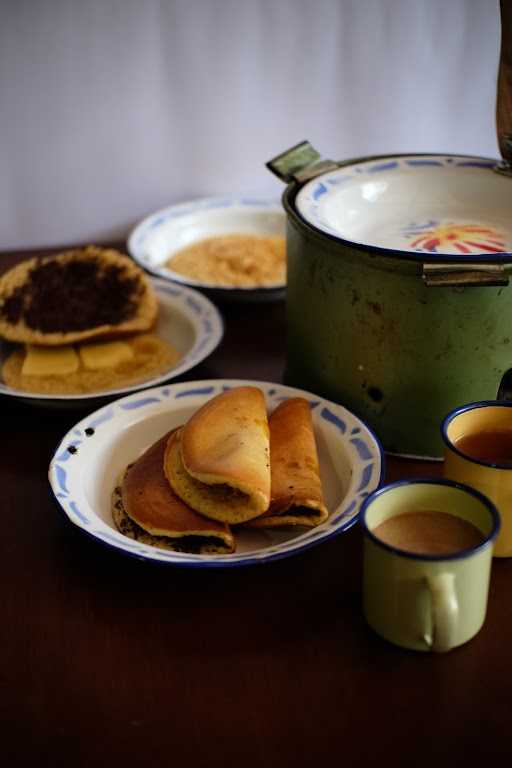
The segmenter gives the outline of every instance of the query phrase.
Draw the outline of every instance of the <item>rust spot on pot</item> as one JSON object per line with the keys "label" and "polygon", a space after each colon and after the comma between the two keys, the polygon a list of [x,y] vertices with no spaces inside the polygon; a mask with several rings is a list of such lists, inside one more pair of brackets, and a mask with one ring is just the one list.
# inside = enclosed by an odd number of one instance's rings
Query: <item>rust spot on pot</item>
{"label": "rust spot on pot", "polygon": [[316,279],[316,275],[318,266],[318,260],[311,260],[308,266],[307,283],[308,287],[313,287],[315,283]]}
{"label": "rust spot on pot", "polygon": [[382,390],[381,390],[377,387],[372,386],[368,390],[368,394],[371,399],[375,402],[380,402],[382,401],[384,396]]}
{"label": "rust spot on pot", "polygon": [[379,303],[367,301],[367,306],[377,315],[381,315],[382,313],[382,307]]}

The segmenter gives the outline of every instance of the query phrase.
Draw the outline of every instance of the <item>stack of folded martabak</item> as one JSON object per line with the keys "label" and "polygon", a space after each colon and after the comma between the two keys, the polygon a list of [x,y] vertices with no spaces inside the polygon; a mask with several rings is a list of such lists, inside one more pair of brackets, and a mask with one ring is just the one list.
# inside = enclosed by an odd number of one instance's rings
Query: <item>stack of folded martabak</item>
{"label": "stack of folded martabak", "polygon": [[230,526],[271,527],[296,525],[312,527],[322,522],[329,516],[323,498],[318,459],[309,404],[304,398],[293,398],[283,401],[268,418],[263,394],[257,387],[245,386],[231,389],[211,399],[195,413],[185,425],[167,434],[151,447],[133,464],[128,467],[113,495],[113,518],[122,533],[145,543],[188,552],[225,553],[235,551],[235,538]]}

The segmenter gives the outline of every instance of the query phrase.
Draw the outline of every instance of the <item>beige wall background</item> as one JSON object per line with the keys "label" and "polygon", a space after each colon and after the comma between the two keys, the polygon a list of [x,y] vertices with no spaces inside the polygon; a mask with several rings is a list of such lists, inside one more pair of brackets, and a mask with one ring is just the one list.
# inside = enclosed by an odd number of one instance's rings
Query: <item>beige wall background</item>
{"label": "beige wall background", "polygon": [[498,156],[494,117],[499,44],[499,10],[497,0],[151,0],[0,0],[0,248],[5,250],[40,245],[56,245],[124,236],[133,224],[148,212],[172,203],[208,195],[245,193],[278,198],[283,187],[263,166],[268,159],[307,137],[323,155],[338,159],[369,153],[401,151],[442,151]]}

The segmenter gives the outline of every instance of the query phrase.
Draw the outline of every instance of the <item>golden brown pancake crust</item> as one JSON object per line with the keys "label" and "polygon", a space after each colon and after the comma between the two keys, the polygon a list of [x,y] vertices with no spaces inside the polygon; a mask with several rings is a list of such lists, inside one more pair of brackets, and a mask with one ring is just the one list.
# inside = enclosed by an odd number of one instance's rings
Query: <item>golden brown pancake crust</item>
{"label": "golden brown pancake crust", "polygon": [[257,387],[245,386],[231,389],[211,399],[193,415],[183,429],[182,438],[182,456],[187,472],[207,483],[210,476],[220,482],[233,481],[234,486],[244,490],[242,486],[259,491],[263,495],[269,497],[270,479],[268,455],[269,443],[268,421],[264,396]]}
{"label": "golden brown pancake crust", "polygon": [[228,554],[234,550],[227,548],[224,541],[213,537],[191,536],[185,535],[177,537],[157,536],[150,534],[128,517],[123,505],[120,485],[116,487],[112,495],[112,515],[115,525],[122,534],[143,544],[174,551],[198,554]]}
{"label": "golden brown pancake crust", "polygon": [[327,519],[328,514],[323,497],[318,458],[309,403],[305,398],[291,398],[279,404],[269,418],[271,470],[271,501],[268,511],[249,524],[254,527],[272,527],[284,525],[315,526]]}
{"label": "golden brown pancake crust", "polygon": [[227,525],[206,519],[192,510],[174,494],[164,474],[163,463],[165,449],[171,432],[152,445],[138,460],[127,469],[121,484],[121,496],[123,508],[131,520],[151,535],[175,538],[196,536],[201,537],[212,537],[225,543],[222,551],[228,552],[234,551],[235,545],[234,538]]}
{"label": "golden brown pancake crust", "polygon": [[268,422],[263,394],[257,387],[245,386],[231,389],[213,398],[195,413],[177,436],[169,441],[164,462],[166,475],[175,492],[191,507],[207,517],[232,523],[240,523],[258,516],[267,509],[270,501],[270,472]]}

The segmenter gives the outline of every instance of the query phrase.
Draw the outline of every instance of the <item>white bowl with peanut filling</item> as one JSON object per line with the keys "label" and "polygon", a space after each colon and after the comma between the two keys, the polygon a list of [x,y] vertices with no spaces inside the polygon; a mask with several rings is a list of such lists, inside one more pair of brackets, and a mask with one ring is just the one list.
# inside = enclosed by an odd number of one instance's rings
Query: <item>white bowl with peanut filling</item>
{"label": "white bowl with peanut filling", "polygon": [[237,198],[206,198],[168,207],[147,217],[135,227],[128,240],[128,250],[136,262],[146,270],[162,278],[194,287],[207,292],[215,298],[254,301],[276,300],[284,297],[286,282],[285,214],[280,204],[275,201],[241,197]]}

